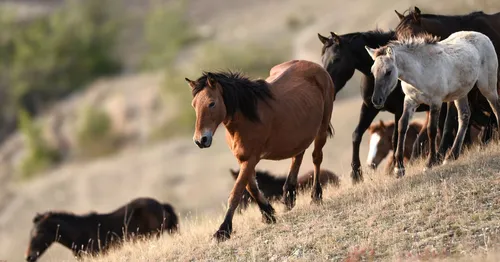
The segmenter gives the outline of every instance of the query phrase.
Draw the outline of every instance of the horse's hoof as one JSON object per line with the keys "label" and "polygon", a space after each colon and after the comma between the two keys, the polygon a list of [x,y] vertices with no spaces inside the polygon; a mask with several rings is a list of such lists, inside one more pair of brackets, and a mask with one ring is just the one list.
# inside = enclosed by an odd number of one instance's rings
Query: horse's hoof
{"label": "horse's hoof", "polygon": [[322,205],[323,201],[322,203],[322,198],[312,198],[310,204],[313,205]]}
{"label": "horse's hoof", "polygon": [[227,240],[230,239],[230,233],[225,230],[218,230],[213,236],[215,240],[219,243]]}
{"label": "horse's hoof", "polygon": [[317,188],[317,189],[312,191],[311,196],[311,204],[321,204],[322,200],[322,188]]}
{"label": "horse's hoof", "polygon": [[262,221],[267,224],[272,224],[276,223],[276,219],[274,215],[273,214],[263,213],[262,214]]}
{"label": "horse's hoof", "polygon": [[442,166],[444,166],[449,162],[447,161],[449,160],[445,159],[442,164]]}
{"label": "horse's hoof", "polygon": [[363,181],[363,175],[360,167],[356,169],[352,169],[351,172],[351,176],[353,185],[355,185]]}
{"label": "horse's hoof", "polygon": [[401,168],[395,167],[394,170],[394,172],[397,178],[403,178],[401,177],[405,176],[405,168]]}
{"label": "horse's hoof", "polygon": [[285,204],[286,210],[291,210],[295,206],[296,194],[296,190],[294,189],[288,189],[290,190],[286,190],[283,197],[283,203]]}

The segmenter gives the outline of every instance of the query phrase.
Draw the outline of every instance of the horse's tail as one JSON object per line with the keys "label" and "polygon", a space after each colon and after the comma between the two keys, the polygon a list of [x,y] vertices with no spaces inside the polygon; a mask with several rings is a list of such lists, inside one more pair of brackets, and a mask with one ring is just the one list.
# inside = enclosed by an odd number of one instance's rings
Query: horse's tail
{"label": "horse's tail", "polygon": [[175,212],[175,210],[172,205],[171,205],[167,203],[163,203],[162,205],[163,211],[164,227],[170,235],[179,231],[179,224],[178,217]]}

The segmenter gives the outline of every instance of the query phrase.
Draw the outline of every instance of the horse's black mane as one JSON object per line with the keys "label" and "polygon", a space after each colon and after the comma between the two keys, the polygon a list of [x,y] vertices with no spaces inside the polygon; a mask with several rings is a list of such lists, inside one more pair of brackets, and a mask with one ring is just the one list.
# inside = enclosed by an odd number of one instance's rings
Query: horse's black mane
{"label": "horse's black mane", "polygon": [[254,81],[242,75],[241,73],[228,71],[229,72],[203,72],[202,76],[196,80],[196,84],[192,91],[193,97],[202,90],[207,87],[207,80],[210,75],[222,88],[222,94],[226,109],[227,115],[232,117],[238,110],[247,118],[252,121],[260,121],[257,108],[257,104],[259,100],[274,99],[267,81],[259,79]]}
{"label": "horse's black mane", "polygon": [[340,36],[343,41],[350,43],[357,39],[357,38],[362,37],[364,41],[364,45],[368,46],[372,48],[377,48],[377,47],[386,45],[390,40],[396,39],[395,31],[391,30],[389,31],[384,31],[380,29],[377,29],[364,32],[357,32],[345,34]]}
{"label": "horse's black mane", "polygon": [[74,220],[79,219],[86,218],[97,215],[98,214],[94,211],[85,214],[79,215],[70,212],[60,211],[49,211],[41,214],[37,214],[34,218],[34,222],[36,223],[44,219],[45,218],[68,221],[69,220]]}

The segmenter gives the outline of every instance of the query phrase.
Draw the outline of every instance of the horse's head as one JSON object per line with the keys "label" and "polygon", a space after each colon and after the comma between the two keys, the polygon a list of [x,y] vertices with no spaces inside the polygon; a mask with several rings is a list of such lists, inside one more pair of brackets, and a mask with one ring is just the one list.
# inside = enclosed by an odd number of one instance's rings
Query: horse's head
{"label": "horse's head", "polygon": [[337,90],[340,90],[353,75],[355,70],[355,59],[349,47],[351,43],[347,42],[340,36],[332,32],[330,37],[325,37],[318,33],[319,39],[323,45],[321,53],[321,57],[323,66],[327,71],[330,75],[334,83]]}
{"label": "horse's head", "polygon": [[377,49],[372,49],[366,46],[364,46],[374,61],[374,63],[371,69],[373,75],[375,79],[374,90],[372,97],[372,102],[375,108],[379,109],[383,108],[386,100],[389,95],[395,88],[397,84],[398,80],[398,69],[396,65],[396,59],[393,48],[389,46],[385,46]]}
{"label": "horse's head", "polygon": [[195,130],[193,139],[196,145],[197,145],[201,148],[207,148],[211,146],[213,136],[218,126],[226,118],[226,108],[222,94],[222,88],[213,74],[209,72],[210,73],[204,73],[198,80],[194,81],[185,78],[192,90],[193,98],[192,105],[196,113],[196,117]]}
{"label": "horse's head", "polygon": [[37,260],[46,250],[52,243],[56,241],[58,232],[58,224],[50,220],[50,213],[45,213],[43,214],[36,214],[33,220],[33,227],[30,233],[30,242],[27,250],[25,255],[26,257],[26,261],[32,262]]}
{"label": "horse's head", "polygon": [[382,161],[392,149],[391,142],[392,132],[389,131],[386,126],[381,119],[380,122],[371,125],[368,129],[369,135],[370,133],[369,150],[367,160],[367,165],[375,170]]}
{"label": "horse's head", "polygon": [[395,10],[395,12],[400,20],[399,24],[395,27],[397,38],[404,38],[418,35],[426,32],[424,25],[422,22],[422,18],[420,9],[418,7],[414,7],[414,10],[408,10],[403,13],[408,13],[405,15],[400,13]]}

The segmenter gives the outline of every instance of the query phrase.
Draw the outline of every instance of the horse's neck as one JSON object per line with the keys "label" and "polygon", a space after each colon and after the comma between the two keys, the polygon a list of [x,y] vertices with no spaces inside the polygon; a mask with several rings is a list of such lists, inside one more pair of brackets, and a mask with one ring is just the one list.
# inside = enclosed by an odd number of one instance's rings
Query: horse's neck
{"label": "horse's neck", "polygon": [[396,49],[396,66],[398,69],[398,78],[403,81],[413,86],[417,86],[417,81],[418,77],[422,74],[421,68],[422,68],[421,62],[421,58],[419,58],[417,54],[408,50],[404,49]]}
{"label": "horse's neck", "polygon": [[365,49],[365,45],[371,48],[376,48],[387,45],[390,41],[396,39],[394,30],[389,32],[381,33],[377,33],[369,32],[361,33],[363,39],[361,44],[355,45],[355,49],[352,53],[356,56],[356,69],[365,75],[370,76],[372,75],[371,68],[374,62],[372,58],[368,54]]}
{"label": "horse's neck", "polygon": [[60,219],[55,221],[58,225],[58,231],[56,234],[56,241],[69,249],[74,250],[74,246],[76,245],[87,244],[85,243],[79,243],[79,239],[82,239],[82,235],[84,231],[82,225],[82,221],[78,220],[81,218],[73,218],[69,219]]}

